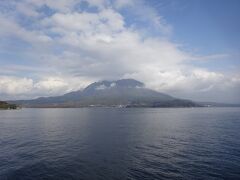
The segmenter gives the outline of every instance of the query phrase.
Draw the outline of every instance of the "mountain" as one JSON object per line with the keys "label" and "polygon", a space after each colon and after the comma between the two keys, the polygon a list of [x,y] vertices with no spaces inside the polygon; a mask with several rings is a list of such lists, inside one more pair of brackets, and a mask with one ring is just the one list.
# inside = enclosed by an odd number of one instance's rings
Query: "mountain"
{"label": "mountain", "polygon": [[8,104],[8,103],[4,101],[0,101],[0,109],[17,109],[17,106],[14,104]]}
{"label": "mountain", "polygon": [[86,87],[84,90],[67,93],[62,96],[50,97],[43,97],[31,100],[26,100],[12,101],[15,103],[24,107],[90,107],[94,106],[121,107],[195,107],[200,105],[189,100],[186,100],[175,98],[166,94],[162,93],[146,88],[143,83],[133,79],[121,79],[123,80],[111,81],[102,81],[93,83]]}

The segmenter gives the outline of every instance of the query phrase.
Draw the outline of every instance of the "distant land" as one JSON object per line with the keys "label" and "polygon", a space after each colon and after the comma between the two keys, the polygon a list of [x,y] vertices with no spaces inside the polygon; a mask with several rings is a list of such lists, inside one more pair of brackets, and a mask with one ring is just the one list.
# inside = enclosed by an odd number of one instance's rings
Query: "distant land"
{"label": "distant land", "polygon": [[14,104],[10,104],[4,101],[0,101],[0,110],[3,109],[17,109],[17,106]]}
{"label": "distant land", "polygon": [[93,83],[86,87],[85,89],[68,93],[61,96],[49,97],[41,97],[36,99],[28,100],[24,100],[8,101],[9,103],[13,103],[18,105],[22,107],[37,108],[56,108],[60,107],[64,108],[77,107],[124,107],[128,108],[133,107],[196,107],[215,106],[218,104],[210,103],[200,103],[189,100],[176,98],[166,94],[146,88],[142,82],[132,79],[123,79],[115,81],[102,81]]}
{"label": "distant land", "polygon": [[205,107],[240,107],[240,104],[236,104],[226,103],[212,102],[199,102],[197,103]]}

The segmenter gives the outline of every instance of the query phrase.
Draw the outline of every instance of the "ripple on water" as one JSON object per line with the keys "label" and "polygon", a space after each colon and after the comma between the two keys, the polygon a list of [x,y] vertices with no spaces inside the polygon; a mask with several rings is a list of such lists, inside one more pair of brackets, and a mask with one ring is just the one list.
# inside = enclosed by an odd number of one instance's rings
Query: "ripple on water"
{"label": "ripple on water", "polygon": [[85,179],[94,180],[125,179],[238,179],[240,175],[240,108],[230,108],[158,109],[108,109],[104,108],[94,109],[82,109],[23,109],[18,111],[0,112],[0,179]]}

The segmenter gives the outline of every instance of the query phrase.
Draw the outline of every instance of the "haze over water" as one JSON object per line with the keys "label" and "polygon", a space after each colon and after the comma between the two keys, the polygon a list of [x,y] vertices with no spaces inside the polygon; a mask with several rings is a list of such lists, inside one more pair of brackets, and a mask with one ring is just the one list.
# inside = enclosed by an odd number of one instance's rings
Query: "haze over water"
{"label": "haze over water", "polygon": [[67,179],[87,179],[91,180],[98,179],[106,180],[111,179],[204,179],[236,179],[240,177],[240,108],[164,108],[160,109],[142,108],[137,109],[105,108],[84,108],[80,109],[23,109],[15,111],[0,111],[0,179]]}

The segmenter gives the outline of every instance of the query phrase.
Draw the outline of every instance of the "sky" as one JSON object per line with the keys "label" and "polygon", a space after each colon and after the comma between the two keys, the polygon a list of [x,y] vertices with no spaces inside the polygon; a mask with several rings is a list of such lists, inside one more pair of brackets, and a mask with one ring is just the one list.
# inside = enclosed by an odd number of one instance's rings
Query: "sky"
{"label": "sky", "polygon": [[240,0],[234,0],[112,0],[0,0],[0,100],[25,99],[30,99],[43,96],[55,96],[82,89],[92,82],[103,80],[114,80],[126,78],[132,78],[144,82],[146,87],[181,98],[191,99],[197,101],[209,101],[235,103],[240,103]]}

